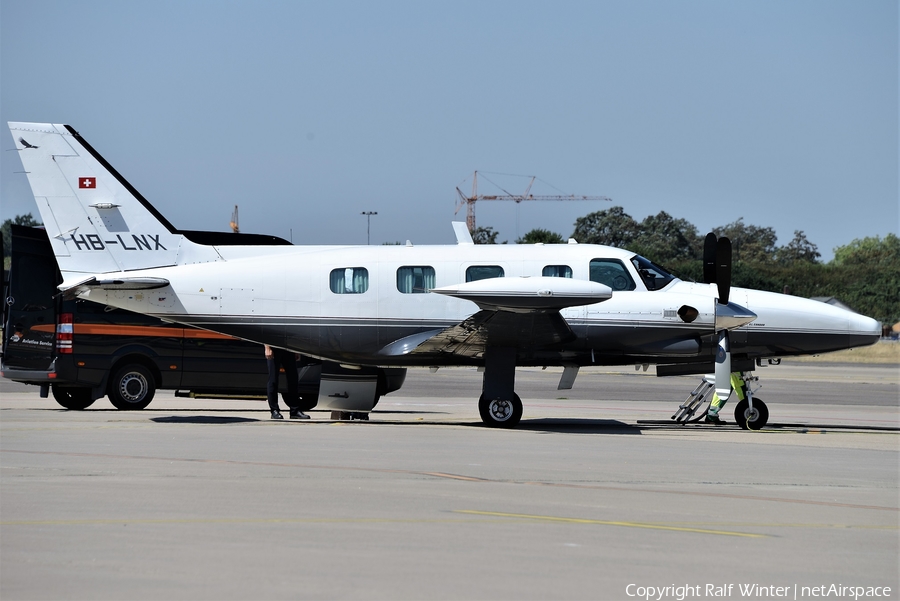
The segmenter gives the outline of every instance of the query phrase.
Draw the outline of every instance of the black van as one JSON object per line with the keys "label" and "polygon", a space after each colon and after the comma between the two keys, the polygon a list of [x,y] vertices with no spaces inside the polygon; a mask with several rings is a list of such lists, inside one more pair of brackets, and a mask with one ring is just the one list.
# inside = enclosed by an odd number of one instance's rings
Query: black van
{"label": "black van", "polygon": [[[57,402],[67,409],[84,409],[106,394],[117,409],[143,409],[150,403],[157,389],[176,390],[176,396],[232,397],[243,396],[266,397],[267,369],[262,346],[216,333],[164,322],[158,319],[83,300],[63,300],[56,289],[61,277],[45,230],[12,225],[10,274],[4,284],[2,359],[0,363],[0,376],[14,381],[41,386],[42,398],[52,393]],[[301,410],[309,410],[317,404],[322,363],[305,357],[299,361]],[[194,233],[213,243],[290,243],[266,236],[204,232]],[[380,396],[401,387],[406,370],[372,369]],[[282,375],[280,391],[287,390]]]}

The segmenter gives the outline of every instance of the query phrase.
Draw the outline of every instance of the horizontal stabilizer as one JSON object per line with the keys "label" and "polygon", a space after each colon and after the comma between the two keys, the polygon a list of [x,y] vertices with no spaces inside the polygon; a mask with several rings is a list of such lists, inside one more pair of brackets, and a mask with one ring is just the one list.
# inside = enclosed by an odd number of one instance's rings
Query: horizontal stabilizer
{"label": "horizontal stabilizer", "polygon": [[608,286],[591,281],[554,277],[529,277],[509,278],[504,277],[486,279],[433,289],[432,292],[475,302],[480,308],[518,312],[543,311],[557,311],[567,307],[587,305],[604,301],[612,297],[612,291]]}
{"label": "horizontal stabilizer", "polygon": [[65,282],[58,287],[65,299],[73,298],[91,289],[112,290],[149,290],[162,288],[169,285],[169,281],[165,278],[153,277],[131,277],[113,278],[105,277],[101,279],[97,277],[91,277],[73,284]]}

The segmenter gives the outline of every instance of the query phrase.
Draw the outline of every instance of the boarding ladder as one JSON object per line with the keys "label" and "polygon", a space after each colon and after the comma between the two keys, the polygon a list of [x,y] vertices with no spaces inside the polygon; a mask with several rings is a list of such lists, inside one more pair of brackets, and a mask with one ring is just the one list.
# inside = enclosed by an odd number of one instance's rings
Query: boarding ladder
{"label": "boarding ladder", "polygon": [[697,422],[705,416],[715,390],[714,376],[710,375],[706,375],[690,394],[684,402],[680,405],[671,419],[677,423],[684,424]]}
{"label": "boarding ladder", "polygon": [[[680,424],[695,423],[706,415],[715,390],[715,374],[704,375],[701,381],[678,408],[671,419]],[[751,383],[759,381],[759,377],[748,371],[740,373],[745,385],[746,398],[752,403],[755,393],[761,387],[751,388]]]}

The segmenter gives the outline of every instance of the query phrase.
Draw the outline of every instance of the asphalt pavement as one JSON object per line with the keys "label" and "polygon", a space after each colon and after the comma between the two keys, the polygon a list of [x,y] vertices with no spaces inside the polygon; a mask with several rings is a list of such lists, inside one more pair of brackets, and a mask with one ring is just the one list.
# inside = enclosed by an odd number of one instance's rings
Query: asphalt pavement
{"label": "asphalt pavement", "polygon": [[261,401],[183,399],[162,391],[145,411],[122,412],[102,398],[85,411],[65,411],[30,387],[0,382],[0,597],[5,599],[576,599],[687,598],[742,598],[746,586],[772,587],[756,598],[813,598],[814,586],[861,587],[897,600],[900,587],[900,408],[897,366],[797,364],[761,369],[758,395],[768,403],[771,424],[759,432],[729,426],[676,425],[668,418],[697,382],[694,378],[658,378],[633,368],[583,370],[571,391],[555,390],[561,370],[519,369],[516,386],[525,406],[523,421],[514,431],[481,426],[476,404],[481,376],[472,369],[411,370],[405,388],[382,399],[368,422],[332,422],[328,413],[313,411],[311,421],[271,421]]}

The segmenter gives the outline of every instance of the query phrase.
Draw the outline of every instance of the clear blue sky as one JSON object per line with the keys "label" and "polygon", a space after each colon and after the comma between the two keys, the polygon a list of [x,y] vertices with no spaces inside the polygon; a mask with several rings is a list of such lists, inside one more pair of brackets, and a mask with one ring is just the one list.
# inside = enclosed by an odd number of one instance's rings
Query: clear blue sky
{"label": "clear blue sky", "polygon": [[[473,170],[540,176],[532,192],[607,195],[637,220],[663,210],[694,223],[702,232],[743,217],[746,223],[774,227],[783,245],[802,229],[828,260],[834,248],[856,238],[898,232],[898,9],[896,0],[838,1],[741,1],[367,2],[0,0],[0,122],[31,121],[71,124],[178,228],[227,230],[233,205],[239,204],[241,231],[275,234],[300,243],[366,243],[366,211],[378,211],[371,224],[373,243],[411,240],[418,244],[451,242],[457,186],[470,186]],[[483,203],[477,206],[478,225],[493,226],[506,241],[540,226],[568,236],[577,217],[613,205],[599,202]],[[0,219],[37,210],[15,151],[0,153]],[[488,175],[511,193],[523,191],[527,179]],[[12,137],[3,132],[3,151],[13,147]]]}

